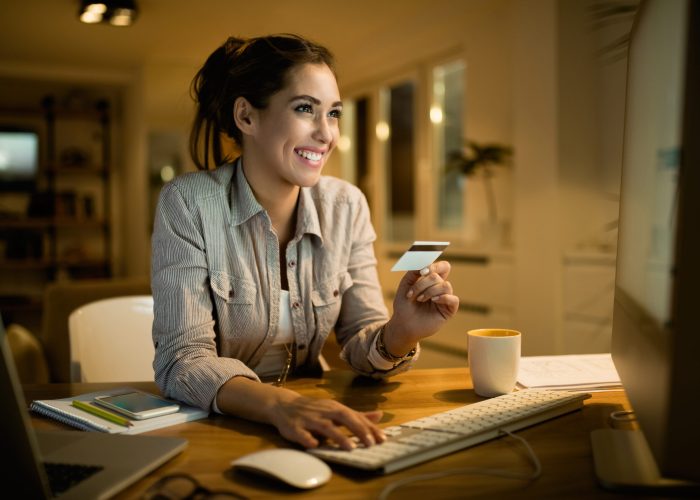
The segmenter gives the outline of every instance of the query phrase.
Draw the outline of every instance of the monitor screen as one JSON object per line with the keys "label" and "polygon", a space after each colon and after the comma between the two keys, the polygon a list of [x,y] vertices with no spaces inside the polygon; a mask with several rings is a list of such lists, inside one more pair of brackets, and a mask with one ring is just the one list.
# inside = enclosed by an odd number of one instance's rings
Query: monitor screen
{"label": "monitor screen", "polygon": [[0,129],[0,180],[1,188],[30,187],[34,183],[39,167],[39,136],[37,132],[30,130],[8,129]]}
{"label": "monitor screen", "polygon": [[[698,295],[700,248],[700,177],[700,82],[698,78],[700,66],[698,3],[687,0],[642,0],[630,38],[620,200],[617,264],[612,339],[612,355],[641,432],[627,433],[635,439],[641,436],[660,477],[700,483],[700,427],[698,389],[700,382],[700,332]],[[689,486],[685,483],[670,483],[640,476],[638,487]],[[633,463],[637,448],[630,447],[618,460]]]}

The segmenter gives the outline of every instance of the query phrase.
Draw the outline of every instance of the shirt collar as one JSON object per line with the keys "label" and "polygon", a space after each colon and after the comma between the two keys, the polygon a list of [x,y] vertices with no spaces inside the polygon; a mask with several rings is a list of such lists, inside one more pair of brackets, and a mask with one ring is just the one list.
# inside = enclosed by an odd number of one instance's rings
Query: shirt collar
{"label": "shirt collar", "polygon": [[296,234],[298,238],[306,234],[312,234],[317,236],[322,245],[323,239],[321,232],[320,224],[316,205],[314,202],[311,190],[314,188],[302,187],[300,190],[297,211],[297,225]]}
{"label": "shirt collar", "polygon": [[[236,207],[231,213],[231,224],[234,226],[242,224],[264,210],[255,197],[243,171],[241,160],[240,156],[231,167],[235,169],[232,178],[231,198],[230,203],[231,207]],[[305,234],[312,234],[317,236],[323,245],[323,240],[316,206],[310,188],[302,187],[300,190],[297,211],[297,221],[296,236],[300,238]]]}
{"label": "shirt collar", "polygon": [[242,224],[264,209],[259,203],[255,197],[249,184],[244,174],[240,156],[231,167],[234,168],[230,198],[230,206],[232,207],[231,220],[231,225],[236,226]]}

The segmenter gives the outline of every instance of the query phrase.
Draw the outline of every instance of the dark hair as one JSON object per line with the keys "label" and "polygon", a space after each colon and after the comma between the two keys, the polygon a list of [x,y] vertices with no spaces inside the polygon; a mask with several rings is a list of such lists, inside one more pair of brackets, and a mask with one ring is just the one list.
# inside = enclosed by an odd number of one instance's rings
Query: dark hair
{"label": "dark hair", "polygon": [[192,80],[191,94],[196,104],[196,112],[190,135],[190,154],[198,169],[209,170],[213,158],[213,169],[230,159],[222,152],[221,133],[231,137],[238,146],[242,147],[242,135],[233,118],[233,104],[238,97],[245,97],[254,108],[263,109],[268,105],[271,96],[285,87],[290,70],[299,65],[308,63],[325,64],[335,73],[333,56],[329,50],[297,35],[289,34],[280,34],[246,39],[231,37],[211,54]]}

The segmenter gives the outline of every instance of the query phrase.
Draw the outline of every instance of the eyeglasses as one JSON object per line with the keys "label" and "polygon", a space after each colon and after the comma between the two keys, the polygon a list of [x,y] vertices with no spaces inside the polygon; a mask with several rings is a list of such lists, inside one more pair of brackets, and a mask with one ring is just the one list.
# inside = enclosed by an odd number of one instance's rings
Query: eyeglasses
{"label": "eyeglasses", "polygon": [[202,485],[192,476],[185,474],[178,473],[162,477],[149,488],[143,495],[142,500],[229,500],[233,499],[242,500],[246,500],[248,498],[232,491],[218,490],[210,490]]}

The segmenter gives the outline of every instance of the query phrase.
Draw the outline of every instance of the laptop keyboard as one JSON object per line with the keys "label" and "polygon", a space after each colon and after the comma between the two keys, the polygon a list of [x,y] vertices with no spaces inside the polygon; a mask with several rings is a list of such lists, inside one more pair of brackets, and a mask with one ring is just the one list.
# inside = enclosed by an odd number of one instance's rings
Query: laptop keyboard
{"label": "laptop keyboard", "polygon": [[104,468],[100,466],[94,466],[58,463],[43,463],[49,480],[49,486],[53,496],[57,496]]}

